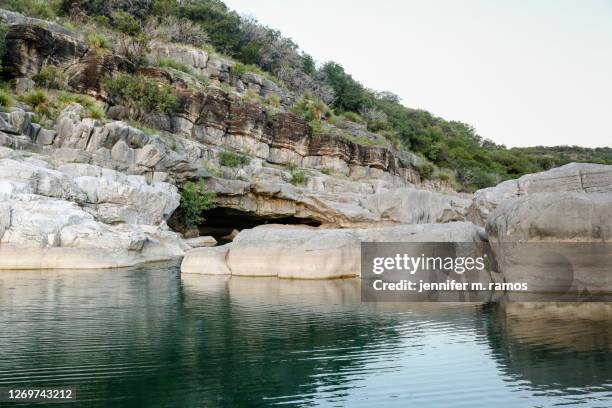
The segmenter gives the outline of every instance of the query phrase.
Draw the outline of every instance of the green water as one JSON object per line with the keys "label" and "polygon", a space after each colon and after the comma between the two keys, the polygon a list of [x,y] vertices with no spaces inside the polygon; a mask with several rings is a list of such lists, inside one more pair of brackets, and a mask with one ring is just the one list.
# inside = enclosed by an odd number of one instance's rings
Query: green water
{"label": "green water", "polygon": [[0,387],[75,386],[78,400],[71,406],[156,407],[354,406],[359,407],[546,407],[553,406],[612,407],[612,319],[577,310],[577,316],[541,310],[506,312],[498,305],[438,304],[361,304],[358,282],[354,280],[312,282],[271,279],[180,275],[176,264],[161,264],[139,268],[109,271],[40,271],[0,272]]}

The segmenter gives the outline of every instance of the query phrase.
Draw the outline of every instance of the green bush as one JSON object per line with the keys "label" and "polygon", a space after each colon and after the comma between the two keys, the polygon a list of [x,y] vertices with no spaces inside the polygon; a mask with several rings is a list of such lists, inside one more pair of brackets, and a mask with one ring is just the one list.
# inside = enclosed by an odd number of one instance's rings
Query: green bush
{"label": "green bush", "polygon": [[312,56],[308,55],[309,54],[304,54],[302,58],[303,62],[303,66],[302,68],[303,70],[307,75],[311,75],[315,73],[316,69],[315,62]]}
{"label": "green bush", "polygon": [[47,93],[43,90],[35,89],[22,94],[17,97],[22,102],[23,102],[30,106],[35,112],[43,114],[47,111],[50,99]]}
{"label": "green bush", "polygon": [[36,18],[48,20],[52,19],[56,17],[57,1],[39,0],[4,0],[2,3],[2,7]]}
{"label": "green bush", "polygon": [[37,86],[49,89],[63,89],[67,88],[65,75],[63,70],[54,65],[46,65],[41,68],[40,72],[32,77]]}
{"label": "green bush", "polygon": [[[6,50],[6,46],[5,37],[8,30],[8,26],[4,24],[0,24],[0,58],[2,58],[3,57]],[[1,59],[0,61],[0,71],[2,70]]]}
{"label": "green bush", "polygon": [[353,112],[348,111],[344,112],[340,115],[345,119],[352,122],[359,123],[363,123],[363,120],[360,115],[354,112]]}
{"label": "green bush", "polygon": [[100,54],[105,52],[110,49],[111,49],[111,45],[108,39],[102,34],[92,31],[87,33],[86,40],[90,48],[92,48],[96,53]]}
{"label": "green bush", "polygon": [[189,74],[193,74],[193,69],[186,64],[180,61],[174,59],[162,57],[157,60],[158,66],[164,68],[169,68]]}
{"label": "green bush", "polygon": [[85,95],[69,93],[70,92],[60,92],[58,96],[58,100],[60,103],[59,109],[61,110],[71,103],[78,103],[86,109],[86,113],[87,117],[95,119],[105,119],[105,114],[101,107],[97,105],[94,99]]}
{"label": "green bush", "polygon": [[376,147],[376,146],[381,147],[385,146],[385,141],[378,139],[371,139],[365,136],[356,136],[349,133],[343,130],[340,134],[342,137],[355,143],[363,146]]}
{"label": "green bush", "polygon": [[249,89],[242,95],[242,99],[246,102],[252,103],[256,103],[260,104],[262,101],[262,99],[258,92],[253,89]]}
{"label": "green bush", "polygon": [[14,104],[14,99],[12,94],[8,91],[6,89],[0,88],[0,106],[5,109],[8,108],[12,107]]}
{"label": "green bush", "polygon": [[202,179],[198,184],[191,182],[185,183],[180,191],[180,204],[174,215],[181,225],[187,227],[187,229],[192,228],[202,223],[205,219],[202,215],[204,211],[211,209],[215,206],[215,200],[216,196],[214,192],[208,192]]}
{"label": "green bush", "polygon": [[291,171],[291,173],[292,178],[291,179],[291,183],[295,185],[304,185],[308,182],[309,178],[304,171],[300,170],[295,170]]}
{"label": "green bush", "polygon": [[173,88],[167,85],[160,85],[152,79],[144,76],[132,76],[124,74],[120,74],[113,78],[108,78],[104,83],[104,87],[111,97],[119,103],[135,112],[134,119],[145,113],[162,113],[171,114],[176,113],[180,106],[179,100]]}
{"label": "green bush", "polygon": [[72,103],[78,103],[85,108],[87,117],[98,119],[105,119],[104,111],[98,106],[93,98],[83,95],[63,91],[57,92],[49,92],[39,89],[35,89],[22,94],[17,97],[20,101],[30,106],[31,108],[39,117],[49,119],[55,119],[65,107]]}
{"label": "green bush", "polygon": [[313,97],[309,94],[305,94],[291,107],[290,111],[297,115],[299,117],[307,121],[319,121],[323,118],[331,113],[331,112],[327,105],[322,101]]}
{"label": "green bush", "polygon": [[218,159],[221,165],[234,168],[250,164],[250,159],[248,156],[240,155],[230,151],[223,151],[219,153]]}
{"label": "green bush", "polygon": [[430,179],[433,174],[434,170],[435,169],[433,165],[429,163],[426,163],[416,167],[416,169],[418,172],[422,180],[425,180]]}
{"label": "green bush", "polygon": [[120,10],[112,13],[111,17],[113,26],[119,31],[124,34],[130,36],[136,36],[142,33],[142,27],[140,23],[133,16],[128,13],[124,11]]}
{"label": "green bush", "polygon": [[451,174],[444,172],[439,172],[435,177],[440,180],[445,182],[449,183],[452,181],[452,177]]}
{"label": "green bush", "polygon": [[94,22],[99,26],[103,27],[107,27],[110,25],[110,21],[108,17],[103,15],[98,15],[93,18]]}
{"label": "green bush", "polygon": [[269,94],[265,99],[265,103],[270,106],[276,108],[280,108],[281,106],[281,102],[280,97],[274,94]]}
{"label": "green bush", "polygon": [[237,76],[241,76],[247,73],[251,73],[256,74],[278,84],[281,82],[275,76],[270,73],[263,70],[256,65],[252,64],[245,64],[239,61],[235,61],[231,68],[231,72]]}

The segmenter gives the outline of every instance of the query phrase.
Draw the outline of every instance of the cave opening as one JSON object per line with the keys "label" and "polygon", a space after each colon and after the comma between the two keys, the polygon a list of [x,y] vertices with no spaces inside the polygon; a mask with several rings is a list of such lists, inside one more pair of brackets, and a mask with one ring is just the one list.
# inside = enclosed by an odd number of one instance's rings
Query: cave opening
{"label": "cave opening", "polygon": [[322,224],[320,221],[310,218],[301,218],[292,216],[286,217],[280,217],[262,216],[252,213],[224,207],[216,207],[203,213],[205,221],[198,226],[199,234],[213,236],[220,244],[230,242],[233,238],[233,234],[237,231],[253,228],[260,225],[269,224],[279,224],[300,225],[318,227]]}

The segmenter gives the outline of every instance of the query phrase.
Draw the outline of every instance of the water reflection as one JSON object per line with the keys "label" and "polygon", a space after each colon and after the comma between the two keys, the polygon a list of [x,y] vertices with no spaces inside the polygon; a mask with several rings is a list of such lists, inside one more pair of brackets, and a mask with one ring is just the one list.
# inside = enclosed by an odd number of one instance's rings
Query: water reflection
{"label": "water reflection", "polygon": [[575,305],[571,310],[508,304],[505,308],[495,305],[423,303],[360,303],[359,280],[298,281],[263,278],[180,275],[176,264],[161,264],[140,268],[106,271],[0,272],[0,386],[76,385],[81,406],[213,407],[267,406],[281,404],[292,406],[350,406],[489,407],[548,406],[578,402],[586,406],[604,406],[612,390],[611,358],[612,320],[607,306],[596,311]]}
{"label": "water reflection", "polygon": [[534,302],[520,303],[509,302],[499,307],[490,307],[488,328],[489,344],[501,370],[512,379],[528,382],[529,386],[539,390],[555,391],[562,394],[579,394],[592,393],[592,397],[605,398],[612,397],[610,386],[612,382],[612,303],[538,303]]}

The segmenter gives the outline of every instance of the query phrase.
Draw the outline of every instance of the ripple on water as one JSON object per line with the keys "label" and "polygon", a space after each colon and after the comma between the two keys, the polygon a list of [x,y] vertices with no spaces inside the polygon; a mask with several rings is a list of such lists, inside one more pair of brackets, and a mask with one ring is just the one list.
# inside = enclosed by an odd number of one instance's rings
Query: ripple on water
{"label": "ripple on water", "polygon": [[119,270],[97,271],[34,271],[0,272],[0,386],[42,386],[75,385],[78,390],[78,406],[213,406],[332,406],[505,407],[575,405],[586,407],[609,406],[612,395],[612,319],[606,314],[576,306],[573,310],[563,306],[443,304],[361,303],[358,280],[308,281],[189,275],[179,276],[177,264],[169,263]]}

